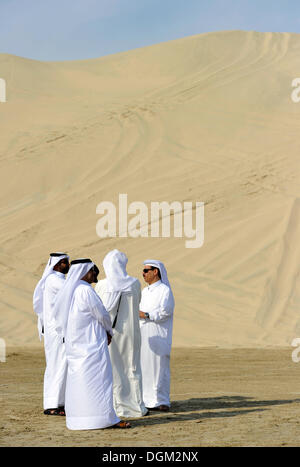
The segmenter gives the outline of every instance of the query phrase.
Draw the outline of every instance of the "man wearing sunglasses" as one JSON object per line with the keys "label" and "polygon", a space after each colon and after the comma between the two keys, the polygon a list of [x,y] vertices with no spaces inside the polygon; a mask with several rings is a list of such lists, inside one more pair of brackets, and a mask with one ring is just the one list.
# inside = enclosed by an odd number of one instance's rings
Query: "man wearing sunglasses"
{"label": "man wearing sunglasses", "polygon": [[143,277],[148,286],[143,289],[141,298],[139,315],[140,317],[141,341],[141,358],[143,393],[143,399],[146,406],[149,410],[168,412],[170,407],[170,358],[172,339],[174,300],[172,291],[169,283],[166,269],[161,261],[153,260],[144,261]]}

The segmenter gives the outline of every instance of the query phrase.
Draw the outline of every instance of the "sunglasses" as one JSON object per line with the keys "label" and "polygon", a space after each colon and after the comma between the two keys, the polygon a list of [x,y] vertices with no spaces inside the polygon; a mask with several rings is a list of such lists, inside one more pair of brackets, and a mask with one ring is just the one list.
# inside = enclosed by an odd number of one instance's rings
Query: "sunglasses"
{"label": "sunglasses", "polygon": [[149,272],[147,271],[154,270],[154,268],[150,268],[148,269],[143,269],[143,273],[147,274],[145,273]]}

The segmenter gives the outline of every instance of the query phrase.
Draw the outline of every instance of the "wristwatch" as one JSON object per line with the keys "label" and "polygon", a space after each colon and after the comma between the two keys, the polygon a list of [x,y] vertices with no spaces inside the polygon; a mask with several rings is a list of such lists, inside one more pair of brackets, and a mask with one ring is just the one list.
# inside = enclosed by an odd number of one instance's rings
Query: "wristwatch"
{"label": "wristwatch", "polygon": [[146,319],[149,319],[150,318],[149,313],[144,312],[146,313],[144,313]]}

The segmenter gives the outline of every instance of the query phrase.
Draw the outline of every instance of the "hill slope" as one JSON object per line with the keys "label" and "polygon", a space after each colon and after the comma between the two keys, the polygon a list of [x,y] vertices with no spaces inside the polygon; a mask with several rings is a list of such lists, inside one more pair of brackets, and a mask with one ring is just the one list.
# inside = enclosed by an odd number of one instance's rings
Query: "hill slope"
{"label": "hill slope", "polygon": [[[128,255],[128,273],[141,279],[142,261],[148,257],[165,261],[176,300],[173,341],[175,346],[250,346],[289,345],[300,330],[299,322],[300,208],[299,142],[300,106],[291,100],[292,80],[300,75],[300,34],[225,31],[200,35],[92,60],[65,62],[39,62],[9,55],[0,55],[0,75],[7,83],[7,103],[0,103],[1,224],[0,241],[1,294],[0,335],[8,344],[37,344],[36,319],[32,310],[32,293],[51,251],[68,251],[72,258],[90,256],[100,267],[103,278],[102,258],[111,248],[118,248]],[[112,201],[118,208],[118,195],[128,194],[128,202],[141,201],[149,208],[152,201],[203,201],[205,205],[205,242],[200,249],[187,249],[184,238],[99,238],[96,233],[96,206],[102,201]]]}

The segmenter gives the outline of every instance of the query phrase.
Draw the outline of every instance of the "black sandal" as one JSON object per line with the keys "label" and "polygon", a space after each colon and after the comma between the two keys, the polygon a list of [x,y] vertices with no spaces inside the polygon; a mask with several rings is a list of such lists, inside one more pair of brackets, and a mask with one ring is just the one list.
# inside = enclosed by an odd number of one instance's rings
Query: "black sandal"
{"label": "black sandal", "polygon": [[156,411],[165,412],[169,412],[170,409],[169,406],[163,405],[159,405],[161,406],[153,407],[154,408],[145,407],[150,411]]}

